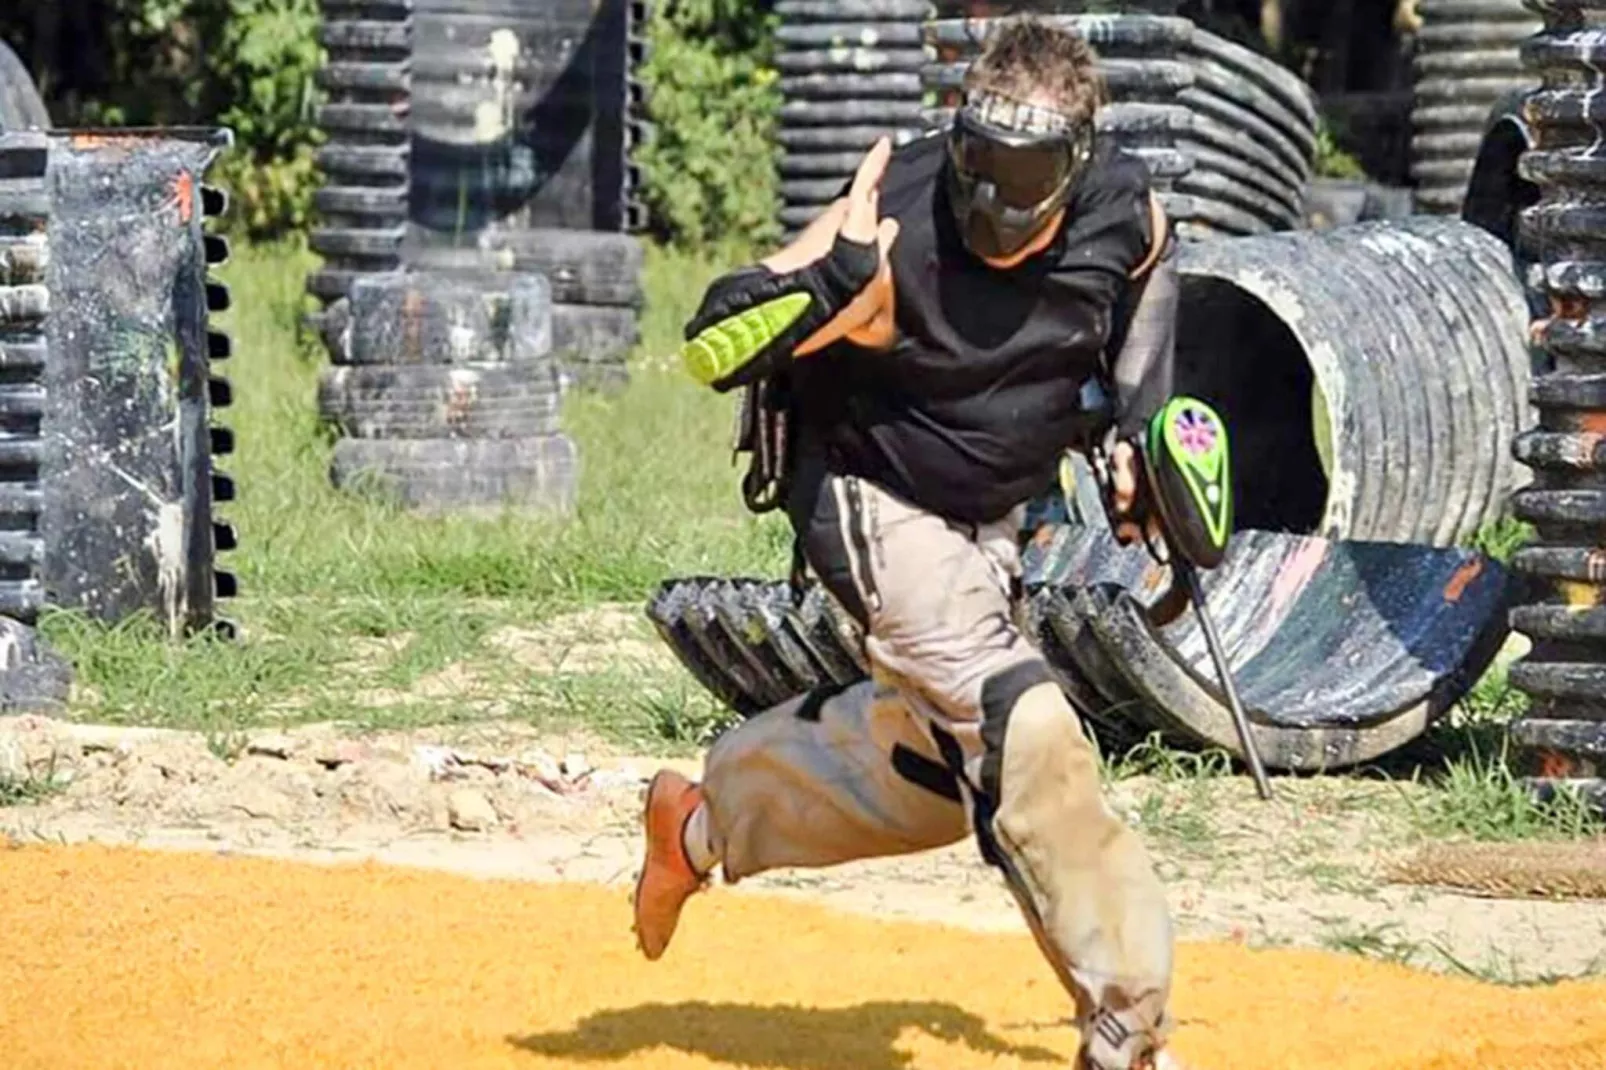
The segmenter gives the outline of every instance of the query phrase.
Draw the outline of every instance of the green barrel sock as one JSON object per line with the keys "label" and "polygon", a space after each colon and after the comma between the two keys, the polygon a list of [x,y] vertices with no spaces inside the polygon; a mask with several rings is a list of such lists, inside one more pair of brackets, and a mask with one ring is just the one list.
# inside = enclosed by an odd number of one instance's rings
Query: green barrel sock
{"label": "green barrel sock", "polygon": [[813,298],[806,292],[794,292],[752,307],[707,328],[681,347],[681,359],[694,379],[706,386],[728,377],[757,357],[804,314]]}

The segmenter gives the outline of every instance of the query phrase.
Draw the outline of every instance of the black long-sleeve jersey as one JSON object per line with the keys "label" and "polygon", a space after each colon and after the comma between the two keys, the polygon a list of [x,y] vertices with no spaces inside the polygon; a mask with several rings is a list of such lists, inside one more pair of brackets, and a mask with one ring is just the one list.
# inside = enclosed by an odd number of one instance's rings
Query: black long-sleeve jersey
{"label": "black long-sleeve jersey", "polygon": [[[1073,193],[1053,244],[1009,271],[987,266],[962,246],[942,178],[945,144],[940,134],[901,147],[891,157],[880,192],[881,215],[897,217],[901,230],[891,252],[897,337],[889,349],[867,349],[845,340],[797,360],[787,369],[795,431],[835,471],[867,478],[914,504],[959,522],[988,523],[1053,486],[1060,457],[1082,426],[1081,388],[1094,375],[1115,388],[1121,430],[1136,430],[1170,393],[1175,277],[1168,234],[1155,234],[1148,172],[1140,160],[1103,145]],[[1157,242],[1166,243],[1167,255],[1155,260]]]}

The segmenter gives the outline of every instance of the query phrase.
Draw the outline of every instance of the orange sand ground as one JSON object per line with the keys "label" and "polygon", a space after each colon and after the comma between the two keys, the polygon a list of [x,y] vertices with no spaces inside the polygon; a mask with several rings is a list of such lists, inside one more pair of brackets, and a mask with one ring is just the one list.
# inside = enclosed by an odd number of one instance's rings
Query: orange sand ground
{"label": "orange sand ground", "polygon": [[[767,1070],[978,1070],[1064,1066],[1074,1049],[1074,1032],[1060,1023],[1067,1004],[1027,935],[989,935],[839,915],[810,905],[720,889],[694,900],[666,959],[649,965],[633,950],[626,889],[491,881],[369,865],[332,866],[118,848],[26,846],[0,850],[0,1059],[7,1068],[433,1068],[763,1068]],[[1606,1068],[1606,983],[1571,983],[1548,989],[1506,990],[1325,953],[1188,944],[1179,954],[1179,1053],[1205,1070],[1336,1070],[1362,1067],[1394,1070]]]}

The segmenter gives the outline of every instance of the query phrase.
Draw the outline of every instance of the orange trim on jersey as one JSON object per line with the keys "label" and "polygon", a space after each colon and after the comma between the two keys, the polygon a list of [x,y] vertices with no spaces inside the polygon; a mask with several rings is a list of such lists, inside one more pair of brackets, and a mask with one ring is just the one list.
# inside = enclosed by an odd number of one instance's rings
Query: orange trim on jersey
{"label": "orange trim on jersey", "polygon": [[795,348],[794,355],[801,358],[844,338],[861,347],[872,349],[888,349],[896,339],[895,314],[895,286],[889,257],[883,257],[876,275],[845,309]]}
{"label": "orange trim on jersey", "polygon": [[979,258],[992,267],[1005,270],[1013,268],[1049,246],[1055,239],[1067,210],[1061,207],[1045,224],[1041,231],[1019,251],[1006,257],[997,258],[987,257]]}
{"label": "orange trim on jersey", "polygon": [[1157,195],[1151,190],[1150,197],[1150,211],[1151,225],[1154,235],[1150,248],[1143,261],[1132,270],[1129,277],[1135,280],[1148,273],[1159,261],[1166,245],[1169,234],[1169,220]]}

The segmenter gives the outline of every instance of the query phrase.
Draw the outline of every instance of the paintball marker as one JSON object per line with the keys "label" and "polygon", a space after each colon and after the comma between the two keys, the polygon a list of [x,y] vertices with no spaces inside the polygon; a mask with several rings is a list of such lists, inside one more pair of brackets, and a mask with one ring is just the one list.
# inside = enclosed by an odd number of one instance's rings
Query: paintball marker
{"label": "paintball marker", "polygon": [[1173,398],[1154,415],[1141,439],[1129,442],[1138,457],[1136,494],[1129,515],[1115,516],[1113,461],[1101,445],[1089,450],[1089,459],[1113,528],[1122,519],[1136,524],[1152,557],[1171,568],[1175,582],[1170,593],[1148,613],[1157,624],[1167,623],[1181,612],[1181,599],[1191,602],[1228,700],[1244,753],[1261,799],[1271,799],[1271,790],[1206,602],[1197,569],[1215,569],[1224,558],[1232,528],[1232,491],[1229,447],[1225,424],[1209,404],[1181,395]]}

